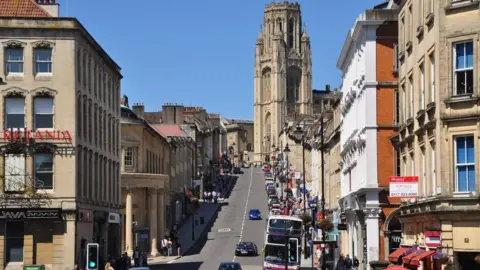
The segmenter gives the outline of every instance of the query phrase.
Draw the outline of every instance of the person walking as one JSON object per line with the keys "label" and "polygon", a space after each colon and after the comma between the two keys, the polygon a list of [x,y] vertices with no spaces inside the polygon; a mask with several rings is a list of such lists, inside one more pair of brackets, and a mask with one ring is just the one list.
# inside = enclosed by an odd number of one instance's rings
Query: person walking
{"label": "person walking", "polygon": [[172,256],[172,254],[173,244],[171,238],[169,238],[167,244],[167,254],[168,256]]}
{"label": "person walking", "polygon": [[140,255],[141,257],[140,251],[138,247],[136,247],[134,251],[133,256],[135,267],[139,267],[140,265]]}
{"label": "person walking", "polygon": [[358,270],[360,262],[359,261],[357,257],[355,256],[354,255],[353,264],[353,270]]}
{"label": "person walking", "polygon": [[351,258],[350,258],[348,254],[347,253],[345,260],[345,266],[346,270],[352,270],[353,266],[353,262]]}
{"label": "person walking", "polygon": [[164,237],[161,242],[162,254],[164,256],[168,256],[168,241],[167,237]]}
{"label": "person walking", "polygon": [[337,262],[337,264],[335,270],[345,270],[347,269],[345,264],[345,260],[343,254],[341,254]]}

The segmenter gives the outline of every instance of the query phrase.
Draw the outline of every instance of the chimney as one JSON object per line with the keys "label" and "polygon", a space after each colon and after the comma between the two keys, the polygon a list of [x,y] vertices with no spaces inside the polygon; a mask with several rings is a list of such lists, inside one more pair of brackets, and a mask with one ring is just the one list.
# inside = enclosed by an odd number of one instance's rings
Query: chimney
{"label": "chimney", "polygon": [[134,103],[132,107],[132,111],[137,115],[141,117],[145,116],[144,115],[144,104],[142,103]]}
{"label": "chimney", "polygon": [[53,17],[59,17],[59,4],[57,4],[55,0],[36,0],[36,3],[48,13]]}

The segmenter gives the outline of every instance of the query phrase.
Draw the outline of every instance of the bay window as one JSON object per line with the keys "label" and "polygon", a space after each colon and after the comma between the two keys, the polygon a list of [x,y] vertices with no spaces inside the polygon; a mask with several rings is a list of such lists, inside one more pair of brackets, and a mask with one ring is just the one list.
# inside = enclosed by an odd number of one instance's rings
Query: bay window
{"label": "bay window", "polygon": [[457,136],[454,141],[455,145],[455,170],[456,168],[455,177],[455,192],[471,192],[475,191],[475,166],[474,135],[468,135],[466,136]]}

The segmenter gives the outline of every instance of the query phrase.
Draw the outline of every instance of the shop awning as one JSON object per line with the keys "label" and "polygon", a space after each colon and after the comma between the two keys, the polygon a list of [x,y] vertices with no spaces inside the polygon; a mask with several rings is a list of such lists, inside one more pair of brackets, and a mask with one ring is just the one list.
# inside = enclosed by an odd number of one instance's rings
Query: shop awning
{"label": "shop awning", "polygon": [[404,257],[403,258],[402,260],[404,264],[409,264],[412,259],[417,256],[425,252],[425,250],[417,250],[413,252]]}
{"label": "shop awning", "polygon": [[394,265],[396,266],[387,267],[389,268],[384,268],[384,270],[410,270],[406,268],[398,265]]}
{"label": "shop awning", "polygon": [[433,256],[436,252],[431,250],[422,253],[411,259],[410,264],[412,265],[419,266],[421,260],[430,256]]}
{"label": "shop awning", "polygon": [[401,266],[396,265],[388,268],[384,268],[384,270],[410,270]]}
{"label": "shop awning", "polygon": [[390,262],[397,263],[399,258],[408,248],[402,247],[399,248],[393,252],[388,256]]}

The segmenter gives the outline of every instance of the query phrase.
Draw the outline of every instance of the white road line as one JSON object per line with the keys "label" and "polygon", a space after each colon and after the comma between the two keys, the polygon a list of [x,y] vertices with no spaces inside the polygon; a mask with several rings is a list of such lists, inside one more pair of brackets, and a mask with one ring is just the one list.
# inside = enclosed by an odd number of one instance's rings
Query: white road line
{"label": "white road line", "polygon": [[[243,218],[242,223],[239,240],[239,244],[242,240],[243,232],[246,218],[248,209],[248,204],[250,197],[252,183],[253,175],[253,169],[250,169],[251,172],[250,177],[250,181],[247,196],[245,203],[246,203],[245,206],[244,214]],[[235,263],[236,255],[234,255],[232,261],[233,263],[234,261]]]}

